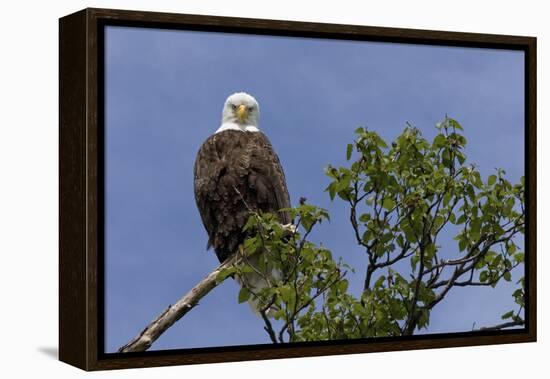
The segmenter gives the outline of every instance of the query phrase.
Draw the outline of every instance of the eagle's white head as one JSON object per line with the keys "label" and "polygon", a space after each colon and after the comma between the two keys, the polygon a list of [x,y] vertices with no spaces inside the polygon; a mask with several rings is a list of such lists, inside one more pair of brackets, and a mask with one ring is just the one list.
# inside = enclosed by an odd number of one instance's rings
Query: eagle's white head
{"label": "eagle's white head", "polygon": [[225,130],[236,130],[254,132],[259,131],[259,105],[254,97],[244,92],[241,92],[232,94],[228,97],[224,104],[222,115],[222,125],[217,131],[217,133]]}

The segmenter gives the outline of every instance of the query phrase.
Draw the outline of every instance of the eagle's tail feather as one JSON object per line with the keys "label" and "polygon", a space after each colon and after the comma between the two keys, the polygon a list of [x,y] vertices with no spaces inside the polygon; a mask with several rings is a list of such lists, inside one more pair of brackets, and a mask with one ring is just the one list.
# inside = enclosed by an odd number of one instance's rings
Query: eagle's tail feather
{"label": "eagle's tail feather", "polygon": [[[259,315],[263,307],[259,303],[259,299],[254,294],[259,292],[263,289],[269,287],[270,283],[272,285],[281,279],[282,275],[279,271],[274,269],[268,276],[269,283],[268,284],[267,279],[255,272],[247,273],[240,276],[236,274],[234,278],[241,287],[245,286],[252,293],[248,301],[249,304],[254,313]],[[278,307],[272,304],[266,311],[266,316],[273,318],[275,313],[278,311]],[[257,267],[257,258],[253,257],[250,257],[251,262],[248,263]]]}

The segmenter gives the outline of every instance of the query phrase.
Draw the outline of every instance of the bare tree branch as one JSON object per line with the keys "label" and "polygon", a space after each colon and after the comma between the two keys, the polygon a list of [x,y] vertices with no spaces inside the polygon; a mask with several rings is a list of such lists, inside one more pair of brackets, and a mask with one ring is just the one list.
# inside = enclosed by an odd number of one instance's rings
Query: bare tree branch
{"label": "bare tree branch", "polygon": [[271,340],[274,344],[278,343],[273,327],[267,315],[266,314],[266,310],[264,309],[260,311],[260,314],[265,324],[264,329],[268,334]]}
{"label": "bare tree branch", "polygon": [[512,321],[492,326],[488,327],[483,327],[477,330],[479,331],[483,331],[500,330],[516,326],[522,326],[525,324],[524,320],[515,320],[517,321]]}
{"label": "bare tree branch", "polygon": [[125,345],[119,348],[118,352],[138,352],[147,350],[165,331],[197,305],[199,301],[213,289],[222,282],[217,282],[217,278],[221,271],[231,266],[238,261],[239,254],[234,254],[215,269],[196,285],[192,289],[173,305],[170,305],[156,318],[138,335]]}

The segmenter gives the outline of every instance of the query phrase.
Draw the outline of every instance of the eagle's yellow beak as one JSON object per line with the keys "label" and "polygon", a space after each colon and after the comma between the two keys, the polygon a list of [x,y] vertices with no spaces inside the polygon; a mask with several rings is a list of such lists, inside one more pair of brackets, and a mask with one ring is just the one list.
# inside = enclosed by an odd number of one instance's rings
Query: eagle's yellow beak
{"label": "eagle's yellow beak", "polygon": [[248,116],[248,110],[246,106],[242,104],[240,105],[239,105],[236,111],[236,114],[239,120],[239,121],[243,122]]}

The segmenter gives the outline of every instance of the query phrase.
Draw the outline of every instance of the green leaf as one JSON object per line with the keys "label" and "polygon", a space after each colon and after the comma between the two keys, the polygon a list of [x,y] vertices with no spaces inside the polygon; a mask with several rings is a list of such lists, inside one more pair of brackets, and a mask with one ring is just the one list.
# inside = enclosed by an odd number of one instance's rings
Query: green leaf
{"label": "green leaf", "polygon": [[343,280],[338,283],[338,288],[340,292],[345,293],[347,291],[348,287],[348,282],[347,280]]}
{"label": "green leaf", "polygon": [[490,175],[488,179],[488,185],[491,186],[495,183],[497,179],[496,175]]}
{"label": "green leaf", "polygon": [[331,201],[334,200],[336,193],[336,187],[338,183],[339,182],[333,181],[335,182],[330,183],[325,190],[329,192],[329,194]]}
{"label": "green leaf", "polygon": [[236,268],[234,267],[229,267],[220,271],[216,277],[217,284],[223,281],[228,277],[236,272]]}
{"label": "green leaf", "polygon": [[259,244],[259,242],[257,238],[255,237],[248,237],[244,242],[244,246],[243,246],[245,250],[246,251],[250,253],[254,253]]}
{"label": "green leaf", "polygon": [[480,218],[475,218],[474,220],[473,218],[470,224],[470,235],[473,240],[477,240],[478,239],[480,235],[481,227],[482,223]]}
{"label": "green leaf", "polygon": [[416,236],[414,233],[414,231],[408,221],[409,220],[402,221],[401,228],[403,231],[408,242],[416,242],[417,240]]}
{"label": "green leaf", "polygon": [[464,223],[467,219],[467,216],[464,214],[462,214],[458,219],[456,222],[456,225],[460,225]]}
{"label": "green leaf", "polygon": [[283,300],[284,301],[288,303],[289,303],[291,299],[293,296],[293,289],[287,286],[283,286],[285,287],[280,287],[280,293]]}
{"label": "green leaf", "polygon": [[357,315],[361,315],[361,316],[365,314],[365,308],[358,302],[356,302],[352,304],[352,309],[353,313]]}
{"label": "green leaf", "polygon": [[386,243],[393,239],[394,236],[393,233],[384,233],[380,239],[381,243]]}
{"label": "green leaf", "polygon": [[245,287],[242,287],[238,295],[238,302],[241,303],[245,302],[249,299],[251,294],[249,290]]}
{"label": "green leaf", "polygon": [[389,211],[393,209],[395,205],[395,201],[393,199],[389,198],[385,198],[383,202],[383,208],[384,208]]}
{"label": "green leaf", "polygon": [[438,134],[435,138],[433,142],[433,146],[436,148],[440,148],[444,146],[445,146],[446,140],[446,139],[445,135],[441,134]]}
{"label": "green leaf", "polygon": [[514,260],[518,263],[523,263],[524,261],[524,254],[523,252],[519,252],[514,255]]}
{"label": "green leaf", "polygon": [[416,267],[420,258],[420,257],[416,254],[412,256],[410,260],[410,263],[412,271],[416,271]]}
{"label": "green leaf", "polygon": [[449,220],[452,224],[456,224],[456,217],[454,213],[450,213],[449,216]]}
{"label": "green leaf", "polygon": [[483,185],[483,183],[481,179],[480,173],[476,171],[473,172],[473,178],[472,176],[473,182],[476,188],[481,188]]}
{"label": "green leaf", "polygon": [[387,148],[388,146],[384,140],[380,138],[378,138],[376,142],[378,147],[383,148]]}
{"label": "green leaf", "polygon": [[516,298],[519,297],[523,297],[523,290],[521,289],[516,289],[513,294],[512,296]]}
{"label": "green leaf", "polygon": [[328,165],[325,169],[325,174],[330,177],[334,179],[337,179],[338,177],[338,170],[331,165]]}
{"label": "green leaf", "polygon": [[502,255],[499,254],[495,256],[491,263],[491,267],[493,268],[497,268],[499,266],[503,259]]}
{"label": "green leaf", "polygon": [[347,146],[346,157],[348,161],[350,160],[352,153],[353,149],[353,145],[352,144],[348,144]]}
{"label": "green leaf", "polygon": [[426,254],[426,258],[431,260],[434,256],[437,250],[436,245],[432,243],[431,243],[426,246],[426,251],[425,249]]}
{"label": "green leaf", "polygon": [[512,278],[511,275],[510,271],[506,271],[505,273],[504,271],[503,277],[506,281],[510,282]]}
{"label": "green leaf", "polygon": [[472,185],[468,185],[467,187],[466,185],[466,191],[468,196],[473,203],[475,203],[476,199],[476,198],[473,186]]}
{"label": "green leaf", "polygon": [[376,281],[374,285],[374,288],[380,288],[383,284],[386,279],[387,278],[383,275],[381,275]]}
{"label": "green leaf", "polygon": [[479,276],[480,283],[481,282],[486,282],[488,278],[488,271],[482,271]]}
{"label": "green leaf", "polygon": [[444,195],[443,200],[443,206],[447,206],[450,201],[452,197],[452,193],[450,192],[448,192]]}
{"label": "green leaf", "polygon": [[504,320],[510,318],[512,318],[514,314],[514,311],[510,311],[506,313],[501,316],[502,319]]}
{"label": "green leaf", "polygon": [[240,273],[250,273],[254,272],[254,270],[252,266],[248,265],[243,265],[245,266],[240,267]]}
{"label": "green leaf", "polygon": [[404,245],[404,239],[402,234],[399,234],[396,239],[397,244],[402,248]]}
{"label": "green leaf", "polygon": [[467,246],[467,240],[465,238],[461,238],[459,241],[459,251],[461,252],[465,250]]}
{"label": "green leaf", "polygon": [[365,213],[363,214],[359,217],[359,221],[362,222],[367,222],[371,219],[371,215],[369,213]]}
{"label": "green leaf", "polygon": [[453,127],[458,130],[463,130],[462,126],[455,120],[451,118],[448,118],[449,125]]}
{"label": "green leaf", "polygon": [[461,165],[464,164],[464,163],[466,159],[465,155],[459,151],[458,152],[457,150],[455,154],[458,160]]}
{"label": "green leaf", "polygon": [[432,234],[433,234],[439,229],[440,229],[445,222],[445,218],[440,214],[436,214],[438,215],[433,219],[432,224]]}

